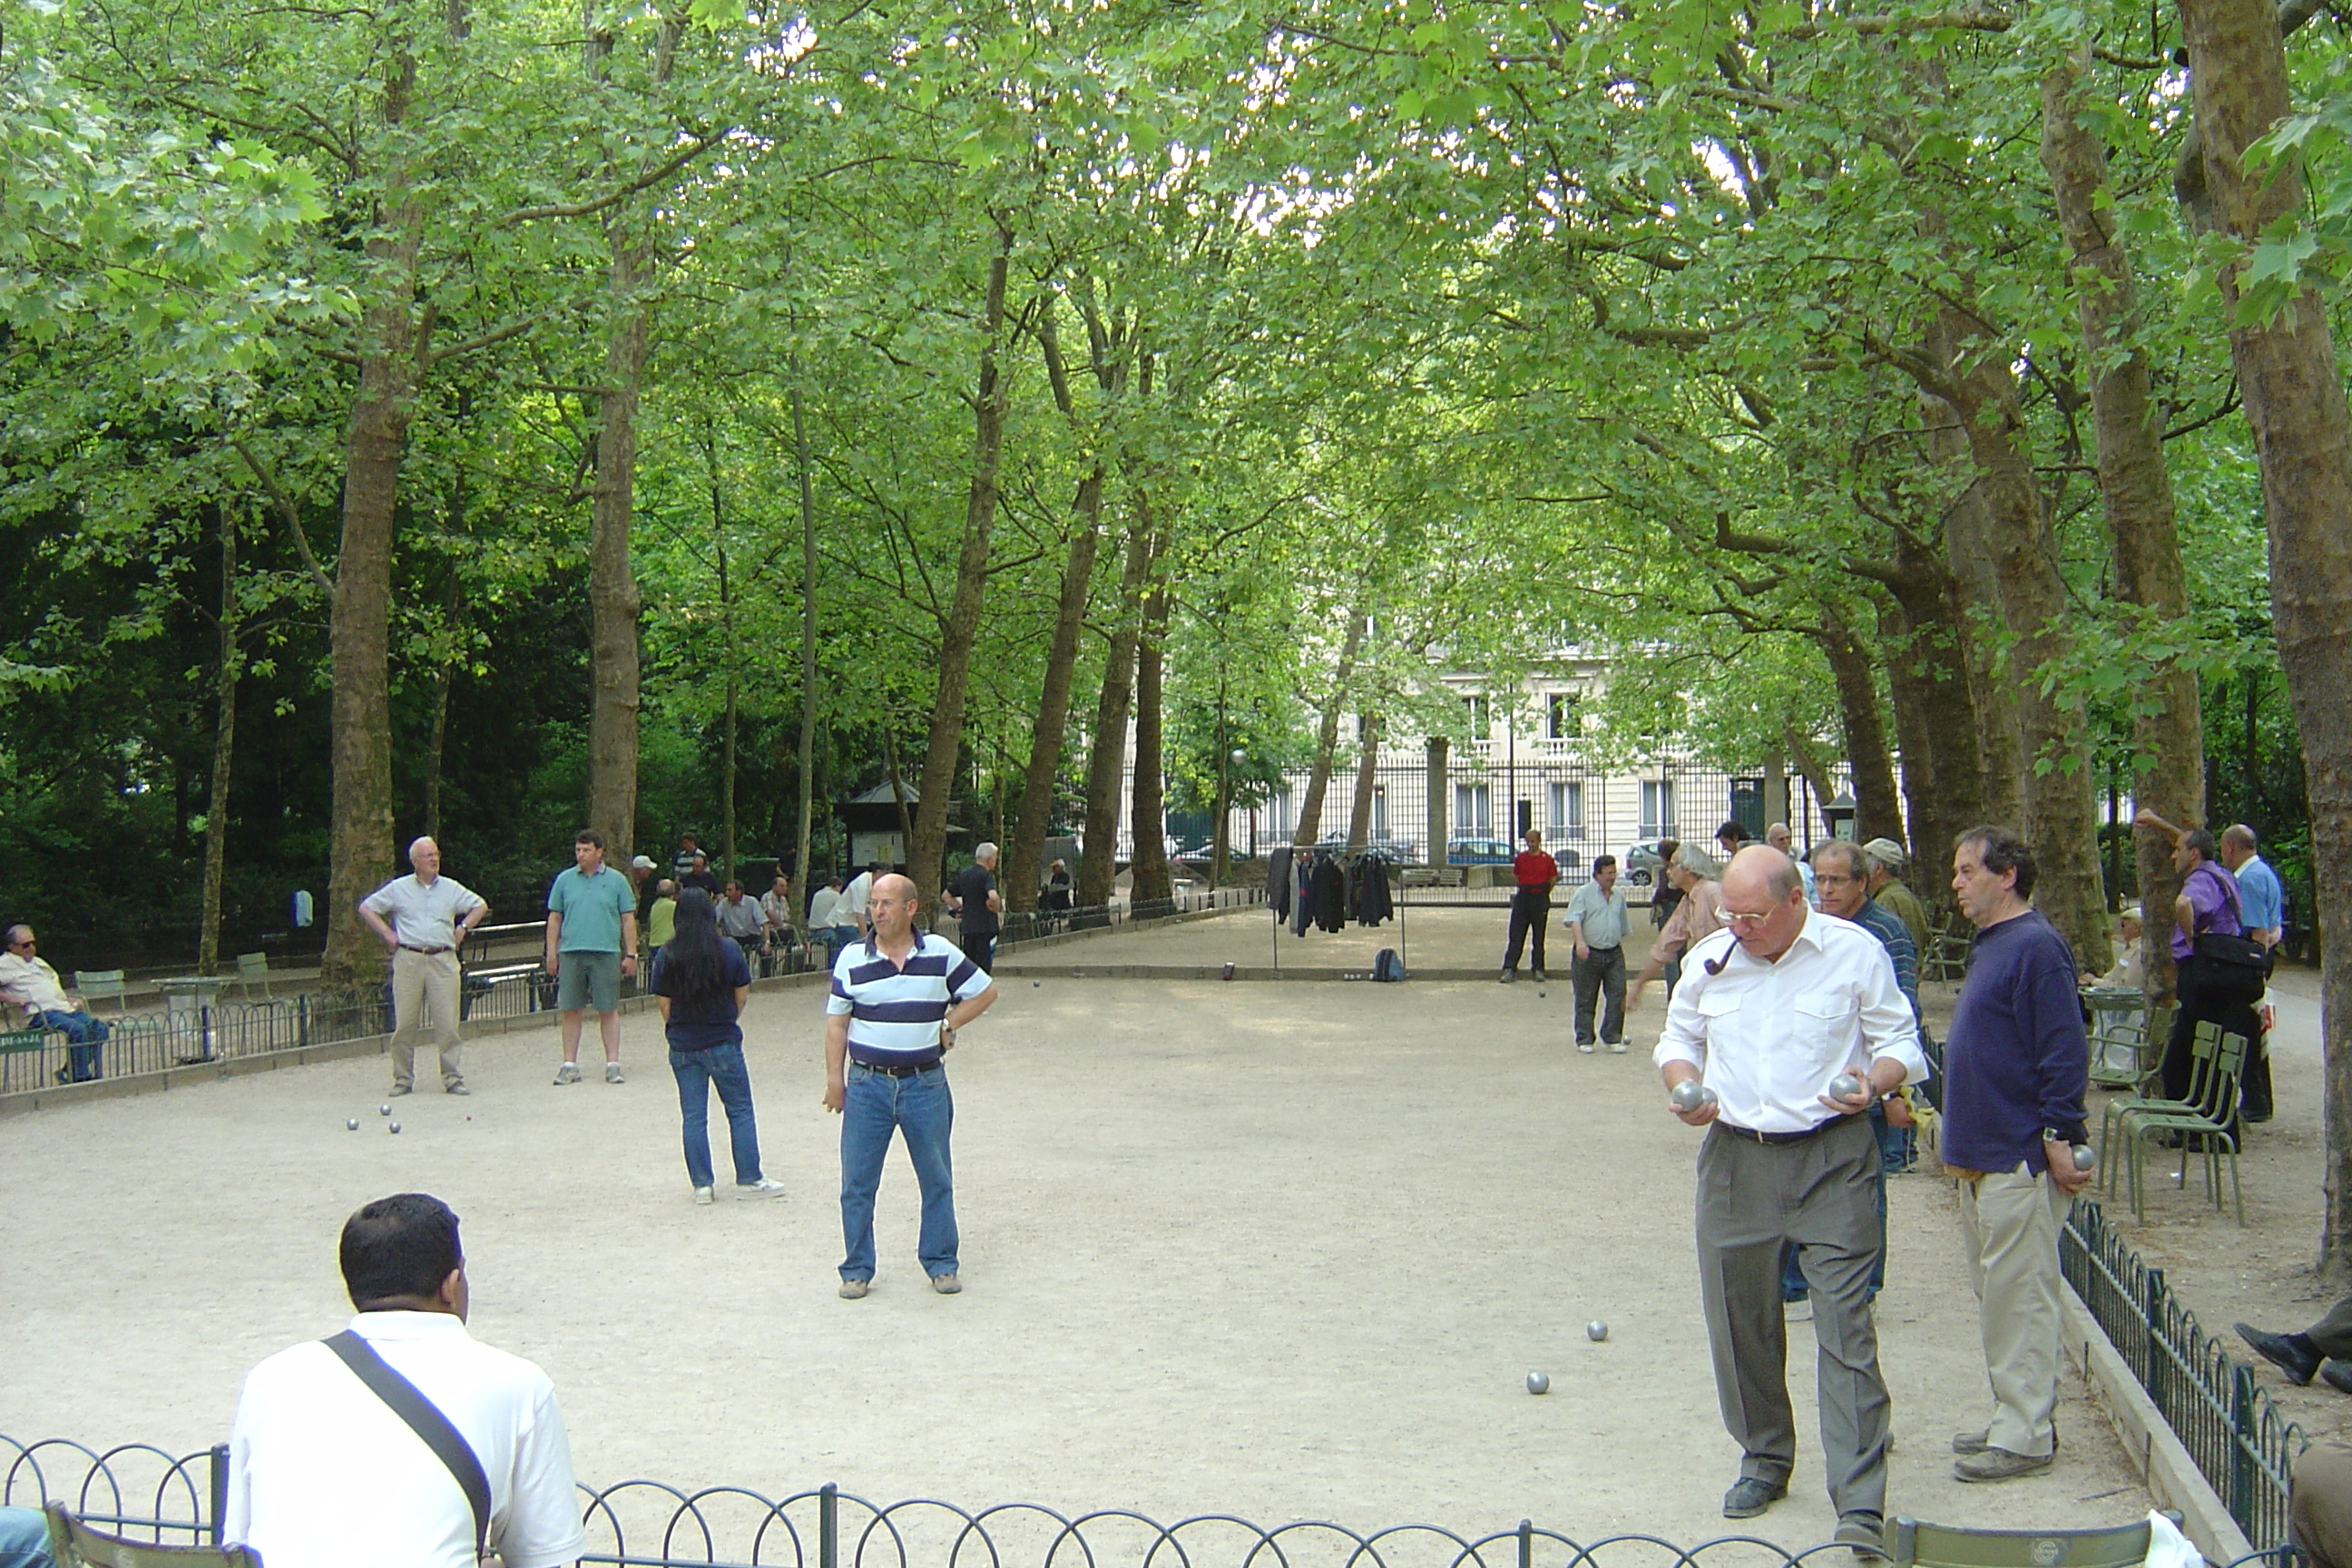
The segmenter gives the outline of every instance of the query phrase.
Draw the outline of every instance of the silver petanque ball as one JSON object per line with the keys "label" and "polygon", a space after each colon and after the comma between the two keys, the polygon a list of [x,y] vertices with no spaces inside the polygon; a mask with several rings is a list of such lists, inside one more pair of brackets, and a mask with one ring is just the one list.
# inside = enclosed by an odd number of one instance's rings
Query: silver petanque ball
{"label": "silver petanque ball", "polygon": [[356,1131],[359,1125],[357,1118],[349,1118],[346,1124],[348,1130]]}
{"label": "silver petanque ball", "polygon": [[379,1116],[389,1117],[391,1113],[391,1108],[388,1103],[380,1104],[379,1110]]}
{"label": "silver petanque ball", "polygon": [[1697,1079],[1687,1079],[1675,1086],[1670,1093],[1670,1103],[1676,1111],[1689,1112],[1716,1099],[1714,1092],[1706,1088]]}
{"label": "silver petanque ball", "polygon": [[2097,1162],[2097,1152],[2095,1147],[2085,1143],[2077,1143],[2072,1146],[2071,1154],[2075,1169],[2079,1172],[2090,1172],[2095,1168]]}
{"label": "silver petanque ball", "polygon": [[1586,1325],[1586,1331],[1589,1340],[1597,1342],[1605,1341],[1609,1333],[1609,1327],[1605,1321],[1594,1319]]}
{"label": "silver petanque ball", "polygon": [[1550,1384],[1548,1374],[1541,1371],[1532,1371],[1526,1377],[1526,1386],[1530,1394],[1540,1395],[1548,1393]]}
{"label": "silver petanque ball", "polygon": [[1863,1079],[1850,1072],[1840,1074],[1832,1080],[1830,1090],[1831,1098],[1842,1100],[1850,1099],[1863,1091],[1865,1086]]}
{"label": "silver petanque ball", "polygon": [[389,1130],[392,1134],[398,1134],[401,1131],[401,1124],[395,1121],[389,1123]]}

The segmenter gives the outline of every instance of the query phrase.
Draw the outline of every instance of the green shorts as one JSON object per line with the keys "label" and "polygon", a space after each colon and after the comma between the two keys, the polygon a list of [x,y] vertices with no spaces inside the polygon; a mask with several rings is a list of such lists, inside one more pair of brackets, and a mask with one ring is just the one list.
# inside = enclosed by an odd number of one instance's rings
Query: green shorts
{"label": "green shorts", "polygon": [[567,1012],[590,1007],[600,1013],[614,1012],[618,1008],[621,955],[614,952],[563,952],[559,954],[557,1009]]}

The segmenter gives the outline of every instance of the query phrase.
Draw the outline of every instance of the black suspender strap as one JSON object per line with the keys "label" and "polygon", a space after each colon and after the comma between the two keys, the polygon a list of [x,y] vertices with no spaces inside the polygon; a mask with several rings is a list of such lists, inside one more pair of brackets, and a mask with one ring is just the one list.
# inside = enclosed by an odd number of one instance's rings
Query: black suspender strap
{"label": "black suspender strap", "polygon": [[321,1342],[373,1392],[417,1435],[446,1468],[467,1497],[475,1522],[477,1562],[483,1555],[491,1505],[489,1484],[476,1454],[449,1419],[407,1379],[389,1365],[365,1339],[347,1330]]}

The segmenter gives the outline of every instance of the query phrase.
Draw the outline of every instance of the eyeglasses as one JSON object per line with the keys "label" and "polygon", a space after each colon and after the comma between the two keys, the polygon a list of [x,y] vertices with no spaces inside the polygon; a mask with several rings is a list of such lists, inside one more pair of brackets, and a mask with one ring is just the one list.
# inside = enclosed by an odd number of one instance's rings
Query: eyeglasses
{"label": "eyeglasses", "polygon": [[1727,924],[1750,928],[1759,926],[1769,920],[1777,910],[1769,910],[1759,913],[1737,913],[1722,910],[1722,917]]}
{"label": "eyeglasses", "polygon": [[6,945],[11,949],[25,948],[30,948],[36,945],[35,939],[28,938],[10,942]]}

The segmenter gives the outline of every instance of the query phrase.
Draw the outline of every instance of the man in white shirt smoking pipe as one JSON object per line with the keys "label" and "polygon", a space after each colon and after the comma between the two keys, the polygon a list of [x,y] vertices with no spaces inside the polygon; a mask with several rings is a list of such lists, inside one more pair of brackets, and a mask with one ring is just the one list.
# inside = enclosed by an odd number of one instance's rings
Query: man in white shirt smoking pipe
{"label": "man in white shirt smoking pipe", "polygon": [[[1654,1058],[1668,1089],[1701,1077],[1717,1098],[1673,1114],[1708,1131],[1696,1162],[1696,1230],[1703,1307],[1725,1427],[1744,1451],[1740,1475],[1723,1500],[1726,1518],[1754,1518],[1785,1495],[1796,1458],[1796,1434],[1786,1383],[1786,1327],[1780,1291],[1782,1246],[1794,1243],[1812,1295],[1827,1488],[1840,1521],[1834,1538],[1862,1556],[1882,1557],[1889,1412],[1866,1289],[1882,1241],[1874,1198],[1878,1152],[1866,1114],[1874,1100],[1927,1075],[1914,1019],[1885,950],[1870,931],[1809,910],[1795,863],[1767,845],[1741,848],[1722,879],[1723,929],[1692,944]],[[1863,1080],[1842,1095],[1830,1092],[1844,1073]]]}

